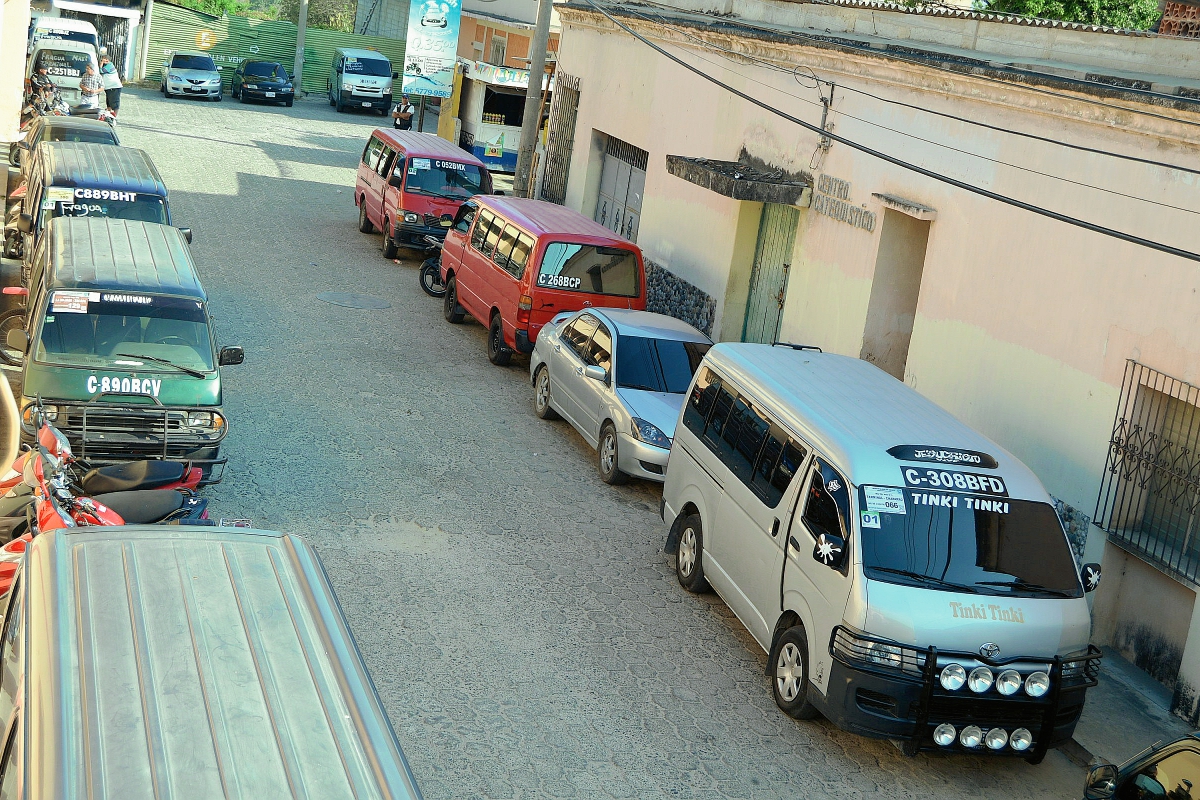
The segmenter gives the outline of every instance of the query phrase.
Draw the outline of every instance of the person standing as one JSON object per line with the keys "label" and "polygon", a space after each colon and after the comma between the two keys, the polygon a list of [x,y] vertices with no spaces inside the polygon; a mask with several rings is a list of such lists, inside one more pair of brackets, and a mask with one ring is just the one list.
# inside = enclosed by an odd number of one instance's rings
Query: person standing
{"label": "person standing", "polygon": [[110,114],[115,117],[119,111],[121,90],[123,86],[118,70],[108,56],[105,54],[100,57],[100,75],[105,95],[105,105]]}
{"label": "person standing", "polygon": [[80,80],[81,107],[98,108],[100,95],[103,90],[103,85],[100,76],[96,73],[95,67],[89,62],[85,67],[84,75]]}
{"label": "person standing", "polygon": [[400,101],[394,108],[392,112],[393,122],[394,128],[401,130],[411,130],[412,126],[412,119],[415,112],[415,107],[410,103],[407,95],[402,95]]}

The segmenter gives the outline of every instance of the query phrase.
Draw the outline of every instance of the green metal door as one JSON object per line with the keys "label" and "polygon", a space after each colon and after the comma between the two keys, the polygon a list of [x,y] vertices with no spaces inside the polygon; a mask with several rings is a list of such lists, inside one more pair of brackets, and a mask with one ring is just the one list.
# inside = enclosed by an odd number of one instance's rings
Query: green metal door
{"label": "green metal door", "polygon": [[791,205],[764,204],[758,235],[742,336],[742,340],[747,342],[772,343],[776,340],[785,296],[786,286],[799,218],[798,209]]}

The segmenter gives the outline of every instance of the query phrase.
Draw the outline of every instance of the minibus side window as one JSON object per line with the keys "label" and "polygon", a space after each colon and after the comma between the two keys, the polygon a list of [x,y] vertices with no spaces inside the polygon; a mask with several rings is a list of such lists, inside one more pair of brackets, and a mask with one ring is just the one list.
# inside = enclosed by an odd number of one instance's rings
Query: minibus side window
{"label": "minibus side window", "polygon": [[720,445],[721,437],[736,399],[735,395],[722,385],[717,391],[713,406],[713,410],[702,437],[711,450],[716,451]]}
{"label": "minibus side window", "polygon": [[804,446],[789,438],[778,425],[771,423],[767,440],[759,457],[750,486],[770,508],[776,507],[808,454]]}
{"label": "minibus side window", "polygon": [[535,243],[533,238],[523,233],[519,233],[510,258],[510,271],[519,278],[523,278],[526,266],[530,255],[534,247]]}
{"label": "minibus side window", "polygon": [[489,228],[482,252],[486,255],[490,257],[493,253],[500,238],[504,224],[503,220],[497,218]]}
{"label": "minibus side window", "polygon": [[362,163],[374,171],[378,164],[378,159],[383,147],[382,142],[373,136],[370,139],[363,152]]}
{"label": "minibus side window", "polygon": [[481,252],[488,253],[484,250],[484,246],[488,231],[495,220],[495,216],[489,211],[485,210],[480,213],[478,221],[475,226],[471,240],[472,247]]}
{"label": "minibus side window", "polygon": [[17,692],[21,660],[21,646],[22,632],[20,627],[23,605],[22,579],[18,578],[11,588],[9,604],[0,638],[0,719],[7,719],[12,710]]}
{"label": "minibus side window", "polygon": [[16,764],[17,760],[17,753],[16,742],[20,726],[19,720],[14,720],[12,728],[7,738],[5,745],[2,764],[0,768],[0,800],[13,800],[17,798],[18,769]]}
{"label": "minibus side window", "polygon": [[493,258],[496,264],[518,278],[522,277],[519,270],[514,271],[511,261],[511,256],[513,248],[516,243],[518,232],[514,226],[510,225],[504,229],[493,254]]}
{"label": "minibus side window", "polygon": [[684,426],[698,436],[702,435],[714,403],[715,398],[721,386],[720,378],[715,375],[711,369],[704,368],[697,377],[688,400],[683,419]]}
{"label": "minibus side window", "polygon": [[845,479],[821,459],[814,461],[814,467],[802,518],[805,526],[814,540],[822,533],[829,533],[848,540],[848,493]]}
{"label": "minibus side window", "polygon": [[768,423],[741,395],[734,399],[731,412],[722,432],[721,440],[716,443],[715,453],[739,480],[748,485],[751,481],[753,466],[764,443],[768,429]]}
{"label": "minibus side window", "polygon": [[389,169],[394,152],[391,148],[385,146],[381,152],[376,171],[382,177],[387,177]]}

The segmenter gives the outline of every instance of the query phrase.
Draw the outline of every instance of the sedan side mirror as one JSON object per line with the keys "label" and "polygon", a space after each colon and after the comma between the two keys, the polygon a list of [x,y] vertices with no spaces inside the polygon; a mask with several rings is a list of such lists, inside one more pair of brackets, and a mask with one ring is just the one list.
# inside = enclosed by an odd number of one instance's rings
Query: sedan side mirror
{"label": "sedan side mirror", "polygon": [[1081,581],[1084,587],[1085,593],[1094,591],[1099,585],[1101,578],[1101,565],[1097,563],[1085,563],[1081,569],[1080,574]]}
{"label": "sedan side mirror", "polygon": [[219,353],[218,364],[222,366],[238,365],[244,363],[244,349],[240,346],[229,346],[221,349]]}
{"label": "sedan side mirror", "polygon": [[191,244],[193,239],[193,233],[191,227],[179,227],[179,230],[183,236],[187,243]]}
{"label": "sedan side mirror", "polygon": [[1101,763],[1090,767],[1087,776],[1085,788],[1085,800],[1107,800],[1115,795],[1118,773],[1117,767],[1109,763]]}
{"label": "sedan side mirror", "polygon": [[813,559],[832,569],[841,570],[845,558],[846,541],[841,537],[824,531],[818,537],[813,550]]}
{"label": "sedan side mirror", "polygon": [[27,353],[30,342],[28,335],[24,330],[18,329],[8,331],[6,345],[23,353]]}
{"label": "sedan side mirror", "polygon": [[16,222],[17,231],[28,234],[32,231],[33,217],[29,214],[25,213],[21,213]]}
{"label": "sedan side mirror", "polygon": [[607,383],[608,373],[604,368],[597,365],[585,365],[583,373],[585,377],[603,383]]}

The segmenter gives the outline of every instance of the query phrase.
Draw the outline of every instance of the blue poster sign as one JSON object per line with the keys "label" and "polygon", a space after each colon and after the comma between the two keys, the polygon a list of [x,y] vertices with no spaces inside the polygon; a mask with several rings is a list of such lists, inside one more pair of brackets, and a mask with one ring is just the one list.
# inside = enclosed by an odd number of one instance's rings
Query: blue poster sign
{"label": "blue poster sign", "polygon": [[451,96],[460,25],[461,11],[459,0],[411,0],[402,86],[402,92],[411,95],[447,98]]}

